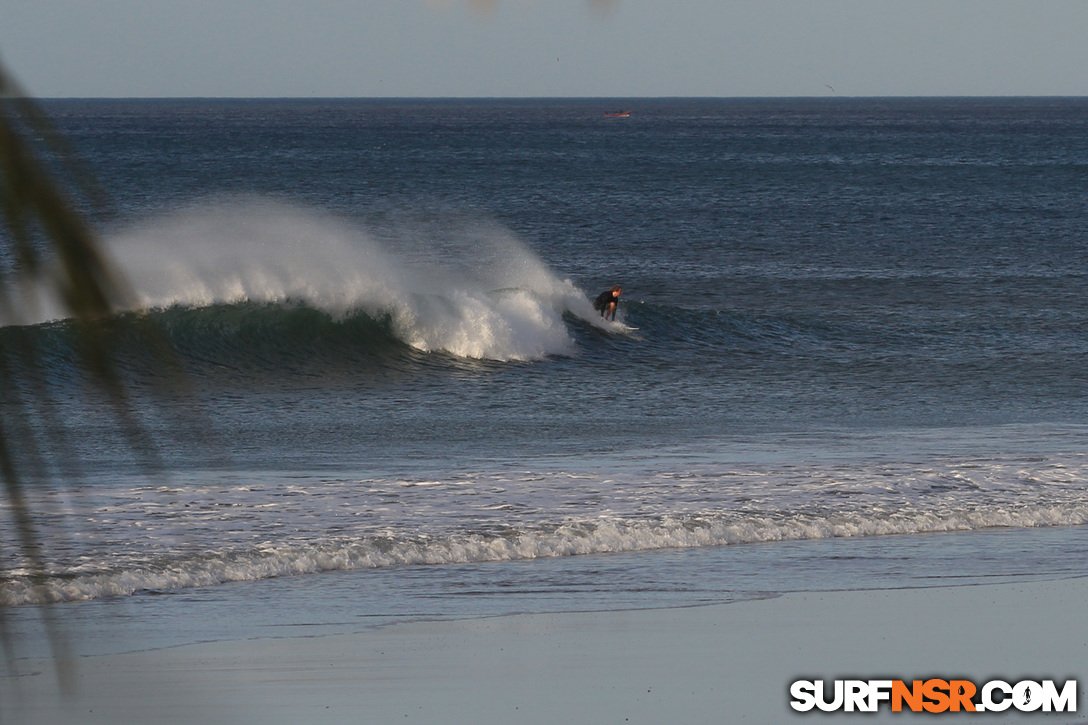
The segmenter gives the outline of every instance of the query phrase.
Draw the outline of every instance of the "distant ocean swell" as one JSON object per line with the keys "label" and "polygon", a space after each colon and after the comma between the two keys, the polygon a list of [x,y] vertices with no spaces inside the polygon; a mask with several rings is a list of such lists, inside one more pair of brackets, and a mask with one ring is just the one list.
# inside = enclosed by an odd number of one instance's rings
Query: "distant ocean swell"
{"label": "distant ocean swell", "polygon": [[274,544],[267,542],[253,548],[205,552],[138,563],[118,570],[80,571],[81,567],[54,574],[43,586],[31,586],[25,572],[17,570],[0,583],[0,605],[17,605],[111,597],[305,574],[386,567],[494,562],[554,557],[797,540],[976,530],[997,527],[1029,527],[1088,524],[1088,502],[1065,507],[1044,505],[996,506],[935,511],[914,510],[878,513],[846,512],[831,516],[797,513],[770,515],[708,513],[640,519],[609,517],[495,533],[466,533],[429,536],[394,534],[356,538],[330,538],[321,543]]}

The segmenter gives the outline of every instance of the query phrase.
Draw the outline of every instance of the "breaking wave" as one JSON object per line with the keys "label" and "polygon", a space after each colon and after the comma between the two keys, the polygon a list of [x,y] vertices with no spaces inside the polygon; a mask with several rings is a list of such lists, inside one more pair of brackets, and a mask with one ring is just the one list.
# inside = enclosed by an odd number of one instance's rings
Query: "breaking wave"
{"label": "breaking wave", "polygon": [[[565,313],[601,326],[585,294],[569,280],[560,278],[512,233],[488,221],[458,218],[373,232],[326,214],[267,200],[245,199],[202,205],[153,219],[110,237],[108,247],[134,292],[137,308],[159,312],[244,306],[319,310],[334,322],[364,317],[388,327],[391,334],[416,350],[489,360],[531,360],[571,353],[574,343],[563,320]],[[57,305],[43,298],[36,322],[62,318]]]}

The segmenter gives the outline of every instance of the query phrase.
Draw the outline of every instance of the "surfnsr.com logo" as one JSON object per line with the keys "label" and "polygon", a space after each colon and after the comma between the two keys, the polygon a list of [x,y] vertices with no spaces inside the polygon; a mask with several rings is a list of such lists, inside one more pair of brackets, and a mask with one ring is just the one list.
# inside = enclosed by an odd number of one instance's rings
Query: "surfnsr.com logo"
{"label": "surfnsr.com logo", "polygon": [[1077,680],[1067,680],[1060,687],[1052,680],[1025,680],[1010,684],[1002,680],[992,680],[979,686],[968,680],[931,678],[926,680],[877,680],[845,679],[826,683],[822,680],[797,680],[790,685],[791,706],[795,711],[805,712],[814,711],[875,712],[883,706],[889,707],[892,712],[910,711],[935,713],[952,712],[1002,712],[1010,708],[1023,712],[1075,712],[1077,708]]}

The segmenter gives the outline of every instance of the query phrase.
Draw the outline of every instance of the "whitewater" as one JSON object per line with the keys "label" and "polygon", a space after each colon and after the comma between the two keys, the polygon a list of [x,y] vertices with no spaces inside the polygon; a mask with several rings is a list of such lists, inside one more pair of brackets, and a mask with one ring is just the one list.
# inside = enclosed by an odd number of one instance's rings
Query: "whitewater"
{"label": "whitewater", "polygon": [[[55,580],[35,588],[18,568],[0,587],[5,605],[91,599],[323,572],[419,565],[444,565],[787,541],[1088,524],[1088,456],[1082,453],[980,457],[920,454],[908,464],[898,460],[892,452],[908,445],[923,450],[936,443],[927,435],[896,440],[870,441],[867,462],[853,460],[833,441],[821,442],[822,455],[808,461],[765,461],[751,449],[737,460],[707,462],[707,450],[679,447],[651,452],[668,465],[623,457],[597,469],[583,461],[577,469],[559,467],[559,462],[526,470],[510,460],[496,470],[464,471],[452,476],[365,479],[266,472],[190,473],[185,480],[156,485],[143,479],[36,491],[30,502],[36,510],[53,513],[43,530]],[[1055,430],[1010,429],[999,432],[1006,438],[1045,439]],[[1061,432],[1076,440],[1085,432],[1068,428]]]}

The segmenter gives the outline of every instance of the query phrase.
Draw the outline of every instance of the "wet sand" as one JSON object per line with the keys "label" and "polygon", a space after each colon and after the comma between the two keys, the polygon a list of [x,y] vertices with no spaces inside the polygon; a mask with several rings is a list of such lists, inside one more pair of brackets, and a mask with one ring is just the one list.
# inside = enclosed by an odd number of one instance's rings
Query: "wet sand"
{"label": "wet sand", "polygon": [[[0,677],[0,722],[27,725],[71,723],[261,723],[265,724],[364,723],[504,724],[509,723],[770,723],[811,719],[819,722],[900,721],[934,717],[929,714],[891,713],[885,705],[879,714],[799,714],[790,709],[789,684],[796,679],[901,679],[962,677],[980,683],[993,679],[1077,679],[1081,687],[1088,664],[1088,628],[1083,627],[1083,602],[1088,600],[1088,578],[1057,581],[936,588],[791,594],[771,599],[694,608],[511,616],[457,621],[406,623],[351,635],[221,642],[79,659],[74,664],[75,688],[65,696],[60,690],[52,661],[18,661],[18,675]],[[988,724],[1021,718],[1012,711],[984,716]],[[1050,714],[1050,722],[1082,722],[1080,713]]]}

